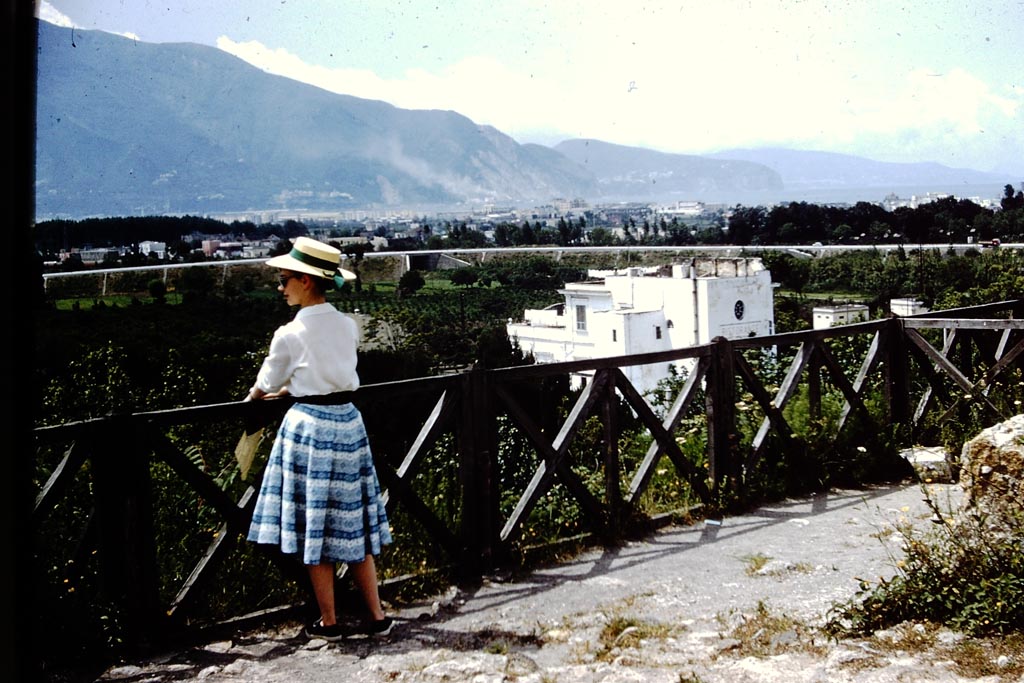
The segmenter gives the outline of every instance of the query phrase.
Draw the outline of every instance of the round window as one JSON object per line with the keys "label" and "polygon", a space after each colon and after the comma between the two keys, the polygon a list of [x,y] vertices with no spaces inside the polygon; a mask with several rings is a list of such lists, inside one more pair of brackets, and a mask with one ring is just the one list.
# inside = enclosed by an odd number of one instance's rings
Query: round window
{"label": "round window", "polygon": [[734,312],[735,316],[738,320],[743,318],[745,310],[745,306],[742,300],[738,300],[734,306]]}

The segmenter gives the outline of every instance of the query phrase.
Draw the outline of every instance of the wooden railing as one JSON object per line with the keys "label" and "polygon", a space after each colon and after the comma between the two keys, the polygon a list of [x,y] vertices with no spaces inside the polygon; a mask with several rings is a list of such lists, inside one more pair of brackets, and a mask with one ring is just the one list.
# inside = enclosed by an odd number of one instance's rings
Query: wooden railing
{"label": "wooden railing", "polygon": [[[558,486],[579,506],[585,527],[601,542],[611,543],[658,520],[643,502],[656,472],[672,469],[680,500],[705,515],[719,515],[759,494],[753,489],[782,470],[828,485],[830,470],[880,448],[879,434],[889,437],[886,447],[940,443],[949,424],[966,424],[964,414],[989,425],[1020,412],[1024,299],[907,318],[893,317],[839,327],[737,340],[717,339],[706,345],[658,353],[488,370],[373,385],[331,398],[354,402],[365,415],[389,511],[399,510],[419,524],[465,578],[479,577],[515,557],[538,501]],[[178,429],[234,430],[233,424],[274,425],[290,404],[289,398],[118,415],[33,430],[37,451],[57,449],[62,457],[45,475],[33,509],[34,529],[73,491],[90,509],[68,557],[80,564],[95,552],[103,595],[116,605],[131,637],[152,641],[188,624],[217,570],[246,533],[259,484],[257,476],[237,498],[191,457]],[[155,462],[170,469],[216,511],[221,526],[170,601],[160,599],[160,570],[154,540],[154,500],[151,468]],[[444,443],[457,475],[457,515],[442,515],[416,484],[428,455]],[[627,379],[622,367],[687,361],[693,370],[667,388],[664,400],[654,406]],[[502,490],[502,468],[507,467],[509,433],[529,445],[514,458],[527,458],[531,475],[521,490]],[[545,382],[581,375],[587,378],[568,410],[545,404]],[[573,459],[582,434],[596,420],[600,437],[586,442],[602,481],[585,480]],[[623,415],[639,425],[647,446],[625,458],[621,443]],[[284,575],[304,582],[300,566],[267,550]],[[399,435],[395,423],[413,428]]]}

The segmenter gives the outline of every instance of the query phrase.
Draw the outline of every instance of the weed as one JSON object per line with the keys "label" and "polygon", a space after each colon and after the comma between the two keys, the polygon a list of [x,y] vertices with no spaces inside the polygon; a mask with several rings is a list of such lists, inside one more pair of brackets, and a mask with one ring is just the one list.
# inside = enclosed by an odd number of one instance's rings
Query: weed
{"label": "weed", "polygon": [[747,575],[754,575],[759,571],[765,567],[772,558],[762,553],[759,552],[754,554],[743,556],[741,559],[746,566],[745,571]]}
{"label": "weed", "polygon": [[490,642],[485,646],[484,651],[490,654],[507,655],[511,650],[509,642],[506,640],[496,640],[491,642]]}
{"label": "weed", "polygon": [[970,679],[993,677],[1001,681],[1019,681],[1024,671],[1024,634],[1015,634],[999,637],[958,637],[945,642],[939,637],[942,629],[939,625],[927,622],[905,622],[894,627],[876,632],[863,644],[866,652],[873,653],[871,657],[854,659],[841,665],[844,671],[851,672],[884,666],[886,656],[902,657],[908,655],[939,661],[949,662],[951,670],[958,675]]}
{"label": "weed", "polygon": [[976,636],[1019,633],[1024,620],[1024,517],[1016,512],[987,513],[977,509],[964,510],[955,515],[941,509],[924,490],[935,523],[924,533],[907,523],[898,525],[904,558],[893,559],[897,574],[889,579],[880,579],[877,584],[862,580],[854,598],[831,608],[825,628],[832,635],[867,634],[906,622],[933,622]]}
{"label": "weed", "polygon": [[905,622],[891,629],[876,632],[872,635],[870,646],[876,651],[893,653],[902,652],[923,652],[928,651],[936,645],[936,634],[939,628],[936,624]]}
{"label": "weed", "polygon": [[1017,633],[1001,638],[966,639],[954,645],[949,654],[954,663],[953,669],[957,674],[971,678],[980,678],[986,676],[996,676],[1005,681],[1018,681],[1024,673],[1024,634]]}
{"label": "weed", "polygon": [[752,615],[744,615],[741,621],[732,628],[727,637],[738,641],[739,646],[731,651],[738,656],[768,657],[794,650],[818,654],[822,654],[824,650],[815,640],[816,630],[799,620],[782,613],[773,613],[763,601],[758,601],[755,611]]}
{"label": "weed", "polygon": [[601,648],[596,657],[600,660],[607,660],[612,658],[614,653],[624,648],[638,648],[642,641],[652,639],[665,639],[672,634],[673,628],[668,625],[621,615],[612,615],[602,629],[598,638]]}

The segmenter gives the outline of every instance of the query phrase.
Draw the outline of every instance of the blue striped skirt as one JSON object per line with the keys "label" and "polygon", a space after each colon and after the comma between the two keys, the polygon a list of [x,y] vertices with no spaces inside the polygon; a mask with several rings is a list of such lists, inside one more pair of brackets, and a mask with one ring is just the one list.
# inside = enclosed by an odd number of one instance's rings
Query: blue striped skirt
{"label": "blue striped skirt", "polygon": [[277,434],[264,473],[247,540],[278,546],[286,554],[300,554],[305,564],[362,562],[367,554],[379,555],[382,546],[391,543],[392,539],[367,436],[361,414],[353,404],[319,405],[296,403],[286,412]]}

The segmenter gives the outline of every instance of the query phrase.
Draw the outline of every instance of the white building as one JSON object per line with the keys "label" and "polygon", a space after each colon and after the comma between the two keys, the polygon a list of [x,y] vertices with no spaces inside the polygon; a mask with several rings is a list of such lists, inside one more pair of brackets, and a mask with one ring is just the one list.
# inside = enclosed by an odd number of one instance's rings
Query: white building
{"label": "white building", "polygon": [[902,316],[911,316],[929,312],[929,310],[920,300],[909,298],[893,298],[890,302],[890,310],[893,315]]}
{"label": "white building", "polygon": [[[769,335],[774,331],[773,297],[770,273],[758,258],[697,258],[685,263],[659,268],[630,268],[614,271],[589,271],[589,280],[567,284],[561,291],[565,301],[540,310],[526,310],[522,322],[508,321],[507,333],[525,353],[532,354],[538,364],[664,351],[706,343],[718,336],[729,338]],[[641,393],[656,388],[658,382],[668,376],[668,366],[661,364],[626,367],[622,370]],[[675,365],[682,370],[693,363],[679,360]],[[573,379],[578,387],[583,376]]]}
{"label": "white building", "polygon": [[167,247],[165,242],[149,241],[143,241],[139,243],[139,252],[144,255],[155,254],[158,258],[162,259],[166,258]]}
{"label": "white building", "polygon": [[669,206],[659,207],[657,211],[659,215],[670,219],[674,217],[696,217],[701,215],[706,212],[706,207],[704,203],[699,201],[678,201],[673,205]]}
{"label": "white building", "polygon": [[869,306],[862,304],[849,303],[824,306],[813,307],[813,329],[826,329],[835,325],[851,324],[860,321],[867,321],[869,317]]}

